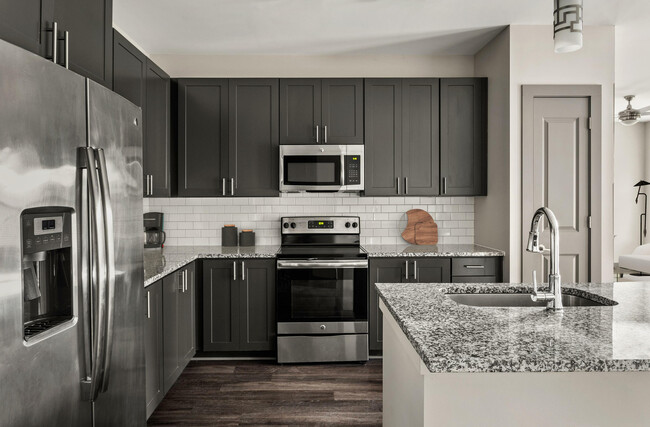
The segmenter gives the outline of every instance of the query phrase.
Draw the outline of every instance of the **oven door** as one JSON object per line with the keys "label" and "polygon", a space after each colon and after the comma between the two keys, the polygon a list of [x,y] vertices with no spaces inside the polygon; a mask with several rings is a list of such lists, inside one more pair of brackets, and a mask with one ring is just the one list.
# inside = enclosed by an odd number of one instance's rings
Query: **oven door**
{"label": "oven door", "polygon": [[279,323],[290,322],[368,322],[368,260],[277,260],[277,318]]}

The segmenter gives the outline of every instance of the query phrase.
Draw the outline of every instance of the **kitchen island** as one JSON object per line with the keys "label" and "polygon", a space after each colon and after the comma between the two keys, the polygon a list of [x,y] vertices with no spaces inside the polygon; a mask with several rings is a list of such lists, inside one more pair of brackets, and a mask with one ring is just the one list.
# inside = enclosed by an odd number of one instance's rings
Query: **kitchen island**
{"label": "kitchen island", "polygon": [[384,404],[384,426],[410,425],[480,425],[484,426],[577,425],[599,426],[646,425],[650,424],[650,407],[647,403],[647,393],[650,388],[650,283],[631,283],[566,285],[564,292],[609,305],[582,307],[566,307],[563,312],[548,312],[542,307],[476,307],[456,303],[446,294],[531,293],[533,288],[518,284],[441,284],[419,283],[377,284],[384,325]]}

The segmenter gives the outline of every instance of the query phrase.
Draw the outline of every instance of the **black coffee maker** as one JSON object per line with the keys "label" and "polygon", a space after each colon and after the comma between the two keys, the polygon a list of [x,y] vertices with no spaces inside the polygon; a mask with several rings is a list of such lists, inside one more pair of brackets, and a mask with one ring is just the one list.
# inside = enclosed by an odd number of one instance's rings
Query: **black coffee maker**
{"label": "black coffee maker", "polygon": [[163,230],[163,213],[159,212],[151,212],[147,213],[144,213],[143,217],[144,227],[144,248],[162,248],[166,238],[166,234]]}

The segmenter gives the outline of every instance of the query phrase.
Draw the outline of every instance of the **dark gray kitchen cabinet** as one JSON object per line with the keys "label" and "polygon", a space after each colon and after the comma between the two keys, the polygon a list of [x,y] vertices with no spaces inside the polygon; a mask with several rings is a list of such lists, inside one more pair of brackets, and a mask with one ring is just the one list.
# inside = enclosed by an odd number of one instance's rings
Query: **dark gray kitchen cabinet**
{"label": "dark gray kitchen cabinet", "polygon": [[163,384],[165,393],[169,390],[189,361],[195,353],[194,330],[195,325],[194,290],[194,264],[190,264],[163,278]]}
{"label": "dark gray kitchen cabinet", "polygon": [[440,88],[440,158],[441,194],[454,196],[487,195],[487,78],[454,78],[452,79],[441,79]]}
{"label": "dark gray kitchen cabinet", "polygon": [[[118,32],[114,30],[113,35],[113,90],[134,104],[144,109],[146,101],[146,90],[147,58],[144,54]],[[146,114],[142,115],[146,118]]]}
{"label": "dark gray kitchen cabinet", "polygon": [[170,110],[170,91],[171,81],[169,75],[147,58],[145,76],[145,108],[143,112],[144,122],[143,155],[143,171],[145,182],[145,196],[162,197],[171,197],[171,179]]}
{"label": "dark gray kitchen cabinet", "polygon": [[146,404],[146,414],[147,418],[151,415],[164,396],[163,383],[163,335],[162,292],[162,281],[160,280],[148,286],[145,290],[145,303],[146,309],[145,316],[145,340],[144,344],[145,352]]}
{"label": "dark gray kitchen cabinet", "polygon": [[373,196],[413,195],[428,196],[439,195],[439,79],[365,79],[365,132],[366,136],[365,153],[365,195]]}
{"label": "dark gray kitchen cabinet", "polygon": [[363,79],[280,79],[280,144],[303,144],[324,143],[337,145],[350,144],[364,144],[363,109]]}
{"label": "dark gray kitchen cabinet", "polygon": [[254,196],[279,196],[278,162],[279,156],[279,79],[229,79],[229,177],[234,180],[232,195],[245,197]]}
{"label": "dark gray kitchen cabinet", "polygon": [[231,181],[228,169],[229,158],[228,105],[229,84],[227,79],[179,79],[177,83],[178,123],[178,195],[184,197],[210,197],[231,195],[234,187],[234,177]]}
{"label": "dark gray kitchen cabinet", "polygon": [[267,351],[275,349],[275,259],[239,259],[237,260],[205,260],[203,264],[203,311],[204,315],[203,336],[203,351]]}
{"label": "dark gray kitchen cabinet", "polygon": [[460,257],[452,259],[452,283],[499,283],[503,281],[503,257]]}
{"label": "dark gray kitchen cabinet", "polygon": [[[112,83],[112,0],[25,0],[19,1],[1,0],[0,5],[0,38],[44,57],[51,57],[53,53],[54,34],[51,30],[56,21],[58,27],[57,42],[58,63],[65,66],[67,57],[69,69],[78,73],[110,88]],[[65,34],[67,30],[68,53],[65,49]]]}

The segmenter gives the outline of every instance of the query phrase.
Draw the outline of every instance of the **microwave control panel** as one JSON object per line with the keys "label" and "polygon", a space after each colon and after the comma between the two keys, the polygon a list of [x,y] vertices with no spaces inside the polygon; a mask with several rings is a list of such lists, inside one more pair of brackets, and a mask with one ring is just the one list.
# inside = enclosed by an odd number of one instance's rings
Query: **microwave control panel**
{"label": "microwave control panel", "polygon": [[361,155],[345,155],[345,185],[361,185]]}

